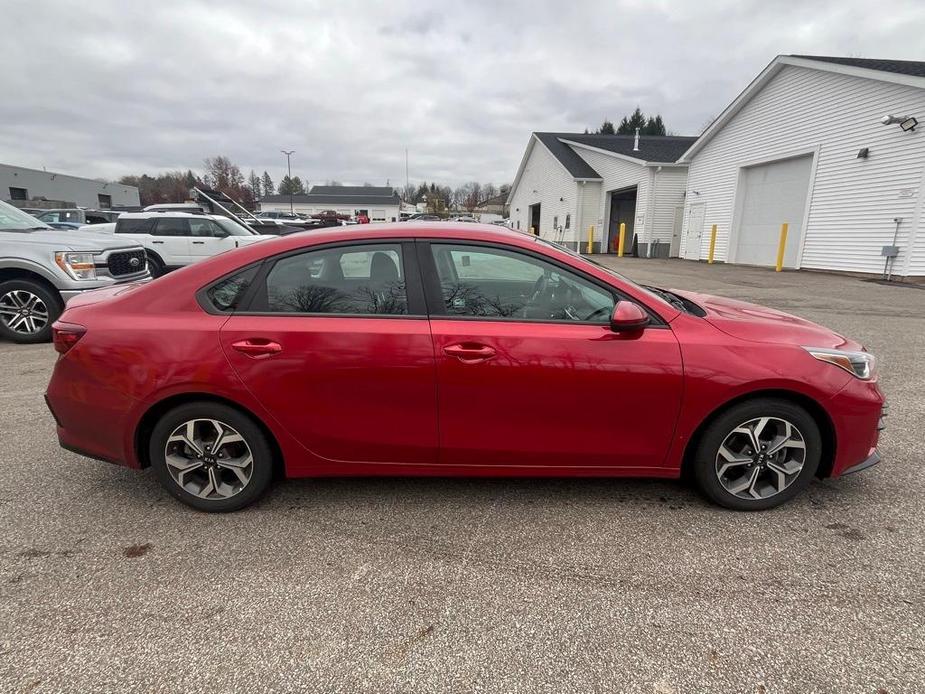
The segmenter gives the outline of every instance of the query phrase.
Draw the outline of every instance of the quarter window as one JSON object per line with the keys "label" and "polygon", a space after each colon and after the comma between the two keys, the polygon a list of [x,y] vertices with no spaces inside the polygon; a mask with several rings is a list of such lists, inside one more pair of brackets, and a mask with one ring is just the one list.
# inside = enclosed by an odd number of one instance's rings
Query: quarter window
{"label": "quarter window", "polygon": [[375,315],[403,315],[409,313],[401,247],[397,244],[372,244],[311,251],[279,260],[267,276],[266,297],[268,310],[272,312]]}
{"label": "quarter window", "polygon": [[223,279],[212,286],[207,292],[208,298],[213,307],[222,312],[234,311],[253,281],[258,271],[258,266],[254,266],[227,278]]}
{"label": "quarter window", "polygon": [[614,307],[614,298],[611,292],[553,264],[529,255],[495,248],[444,244],[431,244],[447,315],[470,316],[497,319],[596,322],[607,323]]}

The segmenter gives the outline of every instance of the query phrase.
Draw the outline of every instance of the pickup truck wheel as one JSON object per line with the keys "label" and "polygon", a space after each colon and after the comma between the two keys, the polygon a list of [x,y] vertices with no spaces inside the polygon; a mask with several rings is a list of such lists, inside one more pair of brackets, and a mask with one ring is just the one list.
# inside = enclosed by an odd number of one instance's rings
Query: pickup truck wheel
{"label": "pickup truck wheel", "polygon": [[63,306],[58,294],[36,281],[19,279],[0,282],[0,337],[21,344],[48,342],[51,338],[52,324],[59,317],[63,310]]}
{"label": "pickup truck wheel", "polygon": [[147,255],[147,264],[148,270],[152,278],[156,278],[165,274],[165,266],[157,257],[149,253]]}

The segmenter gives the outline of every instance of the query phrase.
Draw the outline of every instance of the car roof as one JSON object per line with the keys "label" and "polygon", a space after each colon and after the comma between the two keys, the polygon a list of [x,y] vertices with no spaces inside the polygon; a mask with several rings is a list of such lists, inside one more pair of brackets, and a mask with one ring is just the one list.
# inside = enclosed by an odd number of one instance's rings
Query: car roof
{"label": "car roof", "polygon": [[135,219],[158,218],[163,218],[165,217],[172,218],[209,219],[215,220],[218,219],[228,219],[223,215],[201,214],[175,210],[164,211],[150,210],[151,211],[131,212],[123,213],[119,218]]}

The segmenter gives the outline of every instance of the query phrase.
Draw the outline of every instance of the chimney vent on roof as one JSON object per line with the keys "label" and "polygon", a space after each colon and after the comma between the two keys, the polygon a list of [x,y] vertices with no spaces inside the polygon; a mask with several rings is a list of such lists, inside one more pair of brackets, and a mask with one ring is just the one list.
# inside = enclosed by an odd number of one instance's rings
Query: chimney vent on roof
{"label": "chimney vent on roof", "polygon": [[639,149],[639,140],[640,128],[636,127],[638,128],[635,128],[635,133],[633,151],[638,153]]}

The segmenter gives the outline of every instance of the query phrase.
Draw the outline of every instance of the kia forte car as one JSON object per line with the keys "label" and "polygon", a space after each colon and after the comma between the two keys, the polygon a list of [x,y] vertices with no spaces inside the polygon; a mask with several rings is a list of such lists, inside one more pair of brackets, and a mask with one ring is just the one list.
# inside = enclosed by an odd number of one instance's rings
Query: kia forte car
{"label": "kia forte car", "polygon": [[63,448],[131,468],[152,468],[169,493],[199,510],[232,511],[256,501],[275,477],[375,475],[484,476],[639,476],[692,479],[710,500],[734,510],[764,510],[793,498],[816,477],[837,477],[878,463],[877,445],[884,399],[877,385],[876,359],[859,344],[811,322],[764,307],[695,293],[643,287],[574,253],[527,234],[488,225],[423,222],[301,233],[235,249],[148,283],[104,289],[74,298],[53,328],[58,358],[46,395]]}

